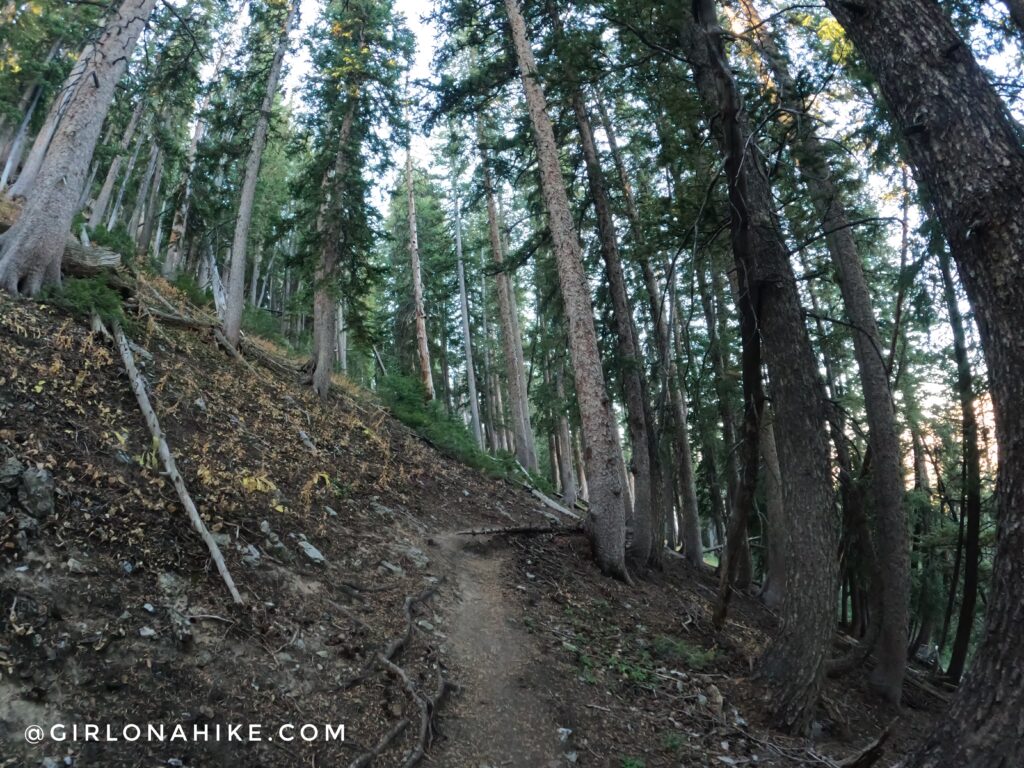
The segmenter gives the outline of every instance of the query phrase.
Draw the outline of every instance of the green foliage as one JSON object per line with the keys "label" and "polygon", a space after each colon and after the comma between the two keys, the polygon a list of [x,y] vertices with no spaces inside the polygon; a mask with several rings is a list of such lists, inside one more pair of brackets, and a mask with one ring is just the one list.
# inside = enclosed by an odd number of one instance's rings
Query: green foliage
{"label": "green foliage", "polygon": [[198,282],[192,275],[183,273],[174,280],[173,285],[185,295],[191,303],[199,307],[205,307],[212,306],[213,300],[211,293],[207,290],[201,288]]}
{"label": "green foliage", "polygon": [[242,323],[242,329],[247,333],[269,340],[288,349],[290,345],[281,332],[281,322],[279,318],[265,309],[253,307],[247,304],[244,309]]}
{"label": "green foliage", "polygon": [[60,287],[53,287],[46,289],[41,297],[43,301],[51,304],[83,320],[88,320],[95,314],[106,324],[116,323],[125,324],[122,297],[108,282],[104,276],[92,278],[66,278]]}
{"label": "green foliage", "polygon": [[697,670],[704,670],[715,660],[716,654],[713,649],[703,649],[685,640],[664,635],[660,635],[654,638],[652,649],[657,657],[668,662],[683,663],[689,668]]}
{"label": "green foliage", "polygon": [[94,245],[107,248],[120,254],[126,263],[131,262],[135,255],[135,245],[125,226],[116,226],[112,231],[101,225],[91,232],[89,236],[91,241]]}
{"label": "green foliage", "polygon": [[646,764],[643,759],[634,757],[624,757],[621,761],[621,768],[646,768]]}
{"label": "green foliage", "polygon": [[682,737],[678,733],[670,732],[665,735],[663,739],[663,744],[664,748],[673,751],[678,751],[683,747],[684,741]]}
{"label": "green foliage", "polygon": [[400,375],[390,375],[382,380],[379,392],[385,403],[393,415],[446,454],[470,466],[498,475],[511,474],[513,467],[512,462],[495,459],[480,451],[470,433],[463,422],[446,414],[441,404],[437,401],[426,402],[422,386],[418,380]]}

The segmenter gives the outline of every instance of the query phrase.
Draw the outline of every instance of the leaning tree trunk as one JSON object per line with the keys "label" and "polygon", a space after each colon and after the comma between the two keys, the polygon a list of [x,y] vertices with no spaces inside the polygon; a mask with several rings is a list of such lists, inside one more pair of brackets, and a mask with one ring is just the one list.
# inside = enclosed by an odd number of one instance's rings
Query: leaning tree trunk
{"label": "leaning tree trunk", "polygon": [[408,245],[410,255],[418,361],[421,381],[426,401],[434,401],[435,395],[430,357],[423,297],[422,277],[418,239],[418,227],[411,147],[407,150],[406,167],[406,176],[408,219]]}
{"label": "leaning tree trunk", "polygon": [[146,102],[145,98],[140,98],[134,109],[116,152],[92,209],[88,223],[89,228],[94,230],[101,225],[107,212],[114,189],[122,167],[124,156],[134,139],[137,128],[141,119]]}
{"label": "leaning tree trunk", "polygon": [[[631,182],[619,149],[613,124],[605,107],[599,98],[598,108],[625,201],[625,208],[643,277],[657,342],[656,346],[658,367],[663,390],[667,392],[671,408],[671,422],[676,474],[680,487],[684,555],[692,565],[698,566],[703,563],[703,549],[701,538],[694,469],[689,437],[685,382],[678,371],[672,348],[667,309],[646,249],[646,238],[636,205]],[[665,509],[665,494],[662,494],[662,516],[665,520],[674,515],[672,506]],[[652,465],[657,467],[658,458],[656,445],[651,451]],[[650,419],[647,430],[654,430]],[[675,527],[673,519],[672,530],[675,539]]]}
{"label": "leaning tree trunk", "polygon": [[819,217],[833,265],[836,269],[843,303],[848,319],[855,328],[852,337],[863,391],[871,462],[870,487],[871,501],[878,529],[877,548],[881,566],[882,602],[881,629],[874,648],[876,664],[871,676],[872,685],[890,701],[899,703],[905,671],[908,623],[910,559],[906,517],[903,506],[904,479],[887,363],[859,250],[842,195],[830,173],[828,152],[814,129],[814,124],[786,62],[751,0],[738,0],[777,89],[782,114],[796,121],[797,126],[791,146],[815,213]]}
{"label": "leaning tree trunk", "polygon": [[545,95],[537,78],[537,68],[518,0],[504,0],[523,85],[539,166],[541,190],[546,209],[569,332],[569,342],[585,444],[585,459],[590,505],[588,532],[598,564],[605,574],[628,578],[625,562],[625,518],[626,508],[623,461],[614,414],[605,383],[593,315],[593,309],[580,246],[570,208]]}
{"label": "leaning tree trunk", "polygon": [[[681,15],[680,41],[691,64],[705,113],[712,125],[721,122],[714,134],[726,163],[732,213],[733,245],[741,275],[740,297],[747,310],[746,324],[752,311],[756,332],[763,341],[776,418],[787,427],[776,435],[792,540],[799,549],[788,560],[781,626],[761,660],[760,672],[770,691],[774,723],[784,729],[802,733],[809,728],[822,689],[826,656],[834,630],[837,587],[836,538],[824,402],[816,361],[804,321],[789,252],[775,216],[773,197],[742,106],[742,101],[725,56],[712,1],[699,0],[700,25],[685,10]],[[759,437],[758,417],[761,409],[752,387],[754,354],[744,353],[744,396],[747,403],[744,444],[747,451],[744,472],[756,472]],[[744,332],[745,347],[752,334]]]}
{"label": "leaning tree trunk", "polygon": [[35,110],[39,103],[43,91],[42,87],[37,85],[33,89],[34,94],[24,113],[23,117],[8,147],[3,169],[0,173],[0,193],[6,188],[8,182],[21,160],[24,144]]}
{"label": "leaning tree trunk", "polygon": [[18,220],[0,239],[0,287],[12,292],[34,295],[46,284],[59,284],[62,253],[89,165],[117,84],[124,73],[137,41],[155,5],[157,0],[124,0],[97,40],[91,55],[83,54],[84,65],[79,86],[71,94],[63,117],[42,163],[33,189]]}
{"label": "leaning tree trunk", "polygon": [[296,21],[300,3],[296,0],[289,0],[288,13],[284,21],[268,74],[265,91],[248,155],[240,196],[231,251],[231,259],[227,290],[227,304],[224,319],[224,335],[231,344],[238,346],[245,300],[245,283],[248,239],[263,153],[266,147],[271,115],[285,56],[288,49],[290,33]]}
{"label": "leaning tree trunk", "polygon": [[519,462],[532,471],[536,471],[537,465],[527,391],[526,377],[514,284],[504,258],[505,247],[501,235],[501,219],[496,200],[496,192],[488,156],[483,144],[483,125],[478,123],[478,137],[480,144],[482,177],[487,209],[490,244],[493,260],[498,270],[495,274],[496,291],[498,302],[502,341],[514,434],[516,455]]}
{"label": "leaning tree trunk", "polygon": [[996,547],[985,630],[973,663],[944,720],[908,764],[914,768],[958,767],[993,768],[1024,764],[1024,659],[1019,640],[1024,633],[1024,559],[1024,442],[1024,334],[1020,322],[1020,307],[1024,305],[1024,222],[1020,215],[1020,200],[1024,199],[1024,151],[1018,126],[940,5],[928,0],[869,0],[855,6],[836,0],[826,0],[876,78],[915,174],[945,235],[972,307],[987,361],[999,453],[998,476],[995,503],[997,520]]}
{"label": "leaning tree trunk", "polygon": [[[613,307],[613,318],[617,342],[618,361],[624,392],[635,479],[634,501],[632,510],[633,536],[629,553],[632,561],[645,568],[661,536],[660,515],[655,513],[658,497],[652,478],[652,463],[658,459],[649,452],[652,444],[648,431],[652,427],[646,421],[645,404],[647,396],[642,378],[643,361],[638,349],[637,334],[617,240],[617,235],[589,115],[580,90],[577,85],[571,100],[581,140],[590,192],[597,219],[600,246]],[[703,558],[698,524],[685,544],[687,553],[691,548]]]}
{"label": "leaning tree trunk", "polygon": [[959,309],[947,251],[939,253],[945,301],[953,334],[953,344],[957,370],[957,392],[961,407],[962,429],[963,492],[964,502],[962,515],[966,520],[964,535],[963,592],[956,634],[946,675],[955,682],[959,682],[965,668],[974,622],[979,582],[981,503],[980,455],[978,443],[978,425],[975,410],[974,385],[966,342],[964,323]]}
{"label": "leaning tree trunk", "polygon": [[[97,62],[102,55],[97,55],[96,47],[91,44],[85,47],[54,99],[46,118],[37,135],[15,182],[7,194],[12,197],[28,197],[32,191],[54,139],[73,101],[80,105],[82,101],[78,96],[80,86],[84,83],[90,72],[105,65],[112,66],[117,62]],[[104,37],[110,33],[112,27],[108,26],[104,31]],[[109,102],[104,110],[103,119],[109,107]],[[95,91],[86,90],[89,95],[93,95]],[[66,129],[62,134],[67,135]]]}

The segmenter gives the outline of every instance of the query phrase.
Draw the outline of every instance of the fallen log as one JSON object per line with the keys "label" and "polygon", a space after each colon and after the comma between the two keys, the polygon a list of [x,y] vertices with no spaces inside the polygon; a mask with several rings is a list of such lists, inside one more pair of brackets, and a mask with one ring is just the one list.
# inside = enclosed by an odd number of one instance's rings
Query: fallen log
{"label": "fallen log", "polygon": [[213,538],[199,514],[180,473],[146,391],[145,384],[135,364],[131,344],[118,323],[113,323],[113,334],[141,412],[157,446],[166,474],[171,480],[194,528],[206,544],[211,556],[235,603],[242,604],[243,600],[237,589],[217,543]]}

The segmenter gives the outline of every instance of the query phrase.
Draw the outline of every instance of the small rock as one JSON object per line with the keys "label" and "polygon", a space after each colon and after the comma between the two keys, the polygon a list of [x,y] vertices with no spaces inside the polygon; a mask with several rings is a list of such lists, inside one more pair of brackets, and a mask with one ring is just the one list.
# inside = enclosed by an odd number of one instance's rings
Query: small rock
{"label": "small rock", "polygon": [[21,484],[18,490],[19,502],[25,511],[37,518],[47,517],[54,512],[54,479],[48,470],[37,468],[29,468],[21,475]]}
{"label": "small rock", "polygon": [[266,519],[260,522],[260,531],[264,534],[271,534],[271,528],[269,523]]}
{"label": "small rock", "polygon": [[182,760],[177,758],[169,758],[166,763],[166,764],[172,768],[181,768],[185,765]]}
{"label": "small rock", "polygon": [[431,563],[429,559],[422,550],[414,546],[411,546],[401,551],[413,561],[417,568],[421,569],[427,567]]}
{"label": "small rock", "polygon": [[198,397],[194,402],[195,407],[202,412],[206,414],[207,406],[205,401],[202,397]]}
{"label": "small rock", "polygon": [[310,560],[319,565],[325,565],[327,561],[325,556],[313,545],[303,538],[299,540],[299,546]]}
{"label": "small rock", "polygon": [[28,572],[29,568],[29,566],[25,565],[21,565],[14,568],[15,572],[17,572],[21,573]]}
{"label": "small rock", "polygon": [[567,742],[569,737],[573,733],[572,729],[563,727],[559,727],[558,730],[559,740],[563,743]]}
{"label": "small rock", "polygon": [[422,629],[429,632],[433,632],[435,629],[434,625],[429,621],[424,619],[420,619],[415,623]]}
{"label": "small rock", "polygon": [[16,489],[20,482],[21,476],[25,470],[24,465],[16,458],[10,457],[2,464],[0,464],[0,487],[6,488],[12,490]]}
{"label": "small rock", "polygon": [[140,637],[147,638],[153,638],[157,636],[157,632],[152,628],[147,626],[143,626],[139,631]]}
{"label": "small rock", "polygon": [[115,457],[117,461],[123,464],[128,465],[132,465],[134,461],[130,454],[125,451],[121,449],[115,450]]}
{"label": "small rock", "polygon": [[325,510],[326,514],[330,517],[337,517],[339,513],[329,506],[325,506]]}
{"label": "small rock", "polygon": [[43,757],[40,764],[42,768],[60,768],[64,765],[63,761],[59,761],[53,758],[49,757]]}
{"label": "small rock", "polygon": [[386,560],[380,560],[380,566],[387,571],[400,576],[404,576],[405,572],[403,568]]}
{"label": "small rock", "polygon": [[143,604],[143,608],[147,613],[154,614],[156,610],[152,604],[147,602]]}
{"label": "small rock", "polygon": [[707,692],[708,704],[709,708],[714,715],[718,716],[722,715],[724,699],[720,691],[714,684],[708,686]]}
{"label": "small rock", "polygon": [[128,561],[121,561],[120,566],[121,570],[125,575],[129,575],[133,572],[135,568],[133,564]]}
{"label": "small rock", "polygon": [[228,547],[231,543],[231,538],[229,534],[225,533],[221,533],[210,533],[215,542],[221,547]]}
{"label": "small rock", "polygon": [[565,757],[567,761],[571,764],[576,764],[578,760],[578,752],[572,751],[565,753]]}

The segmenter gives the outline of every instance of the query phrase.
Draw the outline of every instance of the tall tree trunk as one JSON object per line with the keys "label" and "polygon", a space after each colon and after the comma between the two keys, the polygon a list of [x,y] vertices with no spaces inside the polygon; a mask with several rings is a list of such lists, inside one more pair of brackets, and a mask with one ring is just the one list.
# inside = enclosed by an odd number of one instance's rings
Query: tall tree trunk
{"label": "tall tree trunk", "polygon": [[297,21],[300,3],[296,0],[288,0],[288,11],[279,35],[275,52],[271,62],[264,95],[246,162],[231,250],[231,261],[227,294],[227,305],[224,318],[224,335],[231,344],[237,346],[240,337],[241,323],[245,300],[245,281],[248,252],[248,239],[263,153],[266,147],[271,115],[285,56],[288,50],[290,33]]}
{"label": "tall tree trunk", "polygon": [[814,129],[815,121],[810,115],[787,64],[751,0],[737,0],[773,79],[782,114],[796,122],[792,147],[801,177],[817,216],[837,275],[846,315],[854,328],[852,336],[863,391],[871,457],[870,496],[878,527],[877,548],[881,566],[882,602],[881,628],[874,650],[876,664],[871,676],[873,686],[893,703],[900,700],[906,663],[906,642],[908,626],[910,560],[906,518],[903,506],[904,480],[887,364],[860,253],[843,197],[831,175],[826,147]]}
{"label": "tall tree trunk", "polygon": [[[139,258],[145,258],[149,253],[154,237],[154,229],[157,233],[157,240],[159,240],[159,221],[163,214],[161,193],[162,189],[165,158],[164,153],[160,152],[157,165],[146,208],[144,225],[137,241],[136,253]],[[154,245],[153,254],[157,253],[159,242]]]}
{"label": "tall tree trunk", "polygon": [[588,532],[599,567],[608,574],[628,579],[625,562],[625,490],[622,486],[623,462],[615,420],[605,382],[598,346],[588,282],[583,267],[581,248],[573,221],[545,97],[537,76],[537,68],[518,0],[504,0],[533,132],[540,173],[541,188],[549,223],[569,333],[569,343],[575,378],[583,432],[585,437],[590,505]]}
{"label": "tall tree trunk", "polygon": [[[774,722],[781,728],[802,733],[809,728],[822,687],[826,655],[834,630],[838,580],[829,452],[826,441],[824,398],[787,248],[774,213],[774,201],[724,51],[712,1],[697,0],[701,26],[685,10],[681,15],[680,41],[694,71],[697,86],[709,123],[719,124],[714,132],[726,164],[732,216],[733,246],[740,278],[741,320],[744,342],[745,457],[743,473],[756,473],[762,401],[757,390],[760,378],[759,339],[763,339],[776,416],[787,427],[776,436],[784,487],[785,507],[789,510],[792,541],[799,542],[800,551],[788,559],[781,627],[763,657],[759,671],[770,689]],[[736,517],[750,506],[738,500]],[[744,477],[740,491],[754,485]]]}
{"label": "tall tree trunk", "polygon": [[826,1],[876,78],[914,172],[945,235],[974,312],[988,367],[999,455],[995,503],[998,528],[985,630],[972,667],[943,721],[908,765],[917,768],[965,766],[988,768],[1024,764],[1024,659],[1018,640],[1024,632],[1024,562],[1019,555],[1024,549],[1024,414],[1024,349],[1019,308],[1024,305],[1024,221],[1020,217],[1019,201],[1024,198],[1024,151],[1018,126],[940,5],[927,0],[872,0],[854,5],[835,0]]}
{"label": "tall tree trunk", "polygon": [[113,230],[117,225],[120,218],[122,206],[130,183],[132,180],[134,169],[138,159],[139,154],[146,138],[145,136],[141,136],[137,140],[133,151],[129,158],[116,196],[105,225],[108,232]]}
{"label": "tall tree trunk", "polygon": [[413,165],[410,148],[407,152],[406,165],[406,179],[408,212],[409,248],[411,264],[416,337],[420,378],[427,401],[433,401],[435,394],[430,357],[423,297],[422,277],[420,259]]}
{"label": "tall tree trunk", "polygon": [[456,253],[464,352],[466,362],[468,395],[473,435],[478,447],[483,450],[484,446],[477,393],[470,320],[470,313],[466,285],[463,255],[461,205],[456,174],[453,166],[451,183],[453,199]]}
{"label": "tall tree trunk", "polygon": [[34,112],[40,101],[43,89],[38,85],[33,88],[34,94],[10,143],[2,172],[0,176],[0,192],[7,188],[7,184],[21,160],[24,144]]}
{"label": "tall tree trunk", "polygon": [[501,234],[501,221],[496,192],[488,155],[483,143],[483,125],[478,123],[478,138],[480,142],[481,168],[488,218],[489,236],[493,260],[498,270],[495,274],[496,289],[507,382],[517,458],[522,465],[534,472],[537,465],[527,393],[526,376],[514,283],[504,259],[505,246]]}
{"label": "tall tree trunk", "polygon": [[148,201],[149,193],[154,180],[161,152],[154,135],[150,151],[150,155],[142,178],[139,184],[128,225],[128,234],[135,241],[138,235],[138,230],[143,218]]}
{"label": "tall tree trunk", "polygon": [[[74,103],[81,108],[82,100],[79,96],[79,87],[86,82],[89,73],[114,66],[114,62],[98,61],[96,46],[90,44],[85,47],[55,98],[15,182],[8,192],[10,197],[28,197],[34,186],[47,154],[70,107]],[[94,85],[94,89],[87,89],[88,96],[94,96],[99,87]],[[108,26],[104,31],[104,36],[108,35],[112,29]],[[109,102],[103,111],[103,120],[110,105]],[[60,132],[64,136],[69,135],[66,129]],[[105,52],[100,50],[101,58]]]}
{"label": "tall tree trunk", "polygon": [[[613,124],[607,111],[599,98],[598,107],[625,200],[626,213],[636,249],[636,257],[642,272],[657,342],[656,346],[659,378],[671,406],[671,426],[675,461],[674,470],[681,488],[684,555],[692,565],[702,565],[703,559],[694,470],[688,430],[686,386],[673,354],[666,302],[659,287],[647,250],[645,234],[636,205],[631,183],[619,149]],[[657,467],[659,458],[656,444],[651,450],[652,467]],[[674,516],[673,507],[662,510],[665,517]],[[647,419],[648,433],[653,430],[653,419]],[[675,520],[671,525],[675,539]],[[659,485],[652,477],[652,485]],[[665,498],[662,493],[662,507]]]}
{"label": "tall tree trunk", "polygon": [[[617,341],[618,363],[622,379],[635,478],[634,502],[632,511],[633,537],[629,553],[632,561],[645,568],[656,546],[660,553],[660,516],[654,512],[658,500],[652,480],[652,463],[658,459],[649,453],[652,442],[645,412],[646,391],[642,379],[644,363],[639,351],[636,329],[617,240],[617,235],[589,115],[579,87],[575,86],[571,99],[582,146],[590,192],[597,219],[600,246],[613,307],[613,318]],[[693,532],[686,542],[687,551],[692,546],[698,558],[702,558],[698,524],[694,541]]]}
{"label": "tall tree trunk", "polygon": [[341,230],[345,190],[343,186],[348,182],[347,168],[350,150],[349,141],[355,120],[358,100],[351,97],[339,130],[334,164],[326,174],[322,185],[324,196],[317,224],[321,235],[320,256],[314,289],[314,338],[312,384],[314,391],[323,399],[329,394],[331,376],[336,360],[338,301],[336,293],[337,267],[343,234]]}
{"label": "tall tree trunk", "polygon": [[134,109],[124,133],[118,145],[116,153],[112,160],[100,191],[93,205],[88,223],[89,228],[94,230],[101,225],[105,217],[123,163],[124,155],[133,142],[146,102],[145,98],[140,98]]}
{"label": "tall tree trunk", "polygon": [[[564,407],[559,410],[557,438],[558,446],[558,468],[563,500],[566,506],[571,508],[575,506],[579,493],[576,479],[573,468],[573,448],[568,416]],[[566,404],[566,396],[564,384],[564,371],[560,363],[554,372],[554,378],[556,398],[558,403]]]}
{"label": "tall tree trunk", "polygon": [[963,569],[963,590],[959,617],[949,664],[945,674],[956,683],[962,677],[966,663],[974,622],[979,579],[981,504],[980,455],[978,441],[978,427],[975,409],[974,384],[967,347],[964,323],[958,305],[948,254],[943,248],[939,255],[945,301],[953,335],[953,344],[957,370],[957,392],[961,407],[962,429],[963,492],[964,500],[961,517],[967,521],[963,533],[965,545]]}
{"label": "tall tree trunk", "polygon": [[789,536],[783,492],[783,480],[775,440],[774,420],[770,411],[765,408],[761,425],[760,448],[763,464],[763,486],[767,513],[767,536],[763,537],[766,541],[765,572],[760,596],[765,605],[775,610],[784,603],[787,558],[792,556],[792,543]]}
{"label": "tall tree trunk", "polygon": [[11,292],[35,295],[46,284],[59,284],[62,254],[88,168],[117,84],[125,70],[139,36],[155,6],[157,0],[124,0],[95,43],[94,53],[85,52],[76,68],[81,70],[81,83],[69,95],[65,113],[41,164],[36,181],[19,219],[0,239],[0,286]]}

